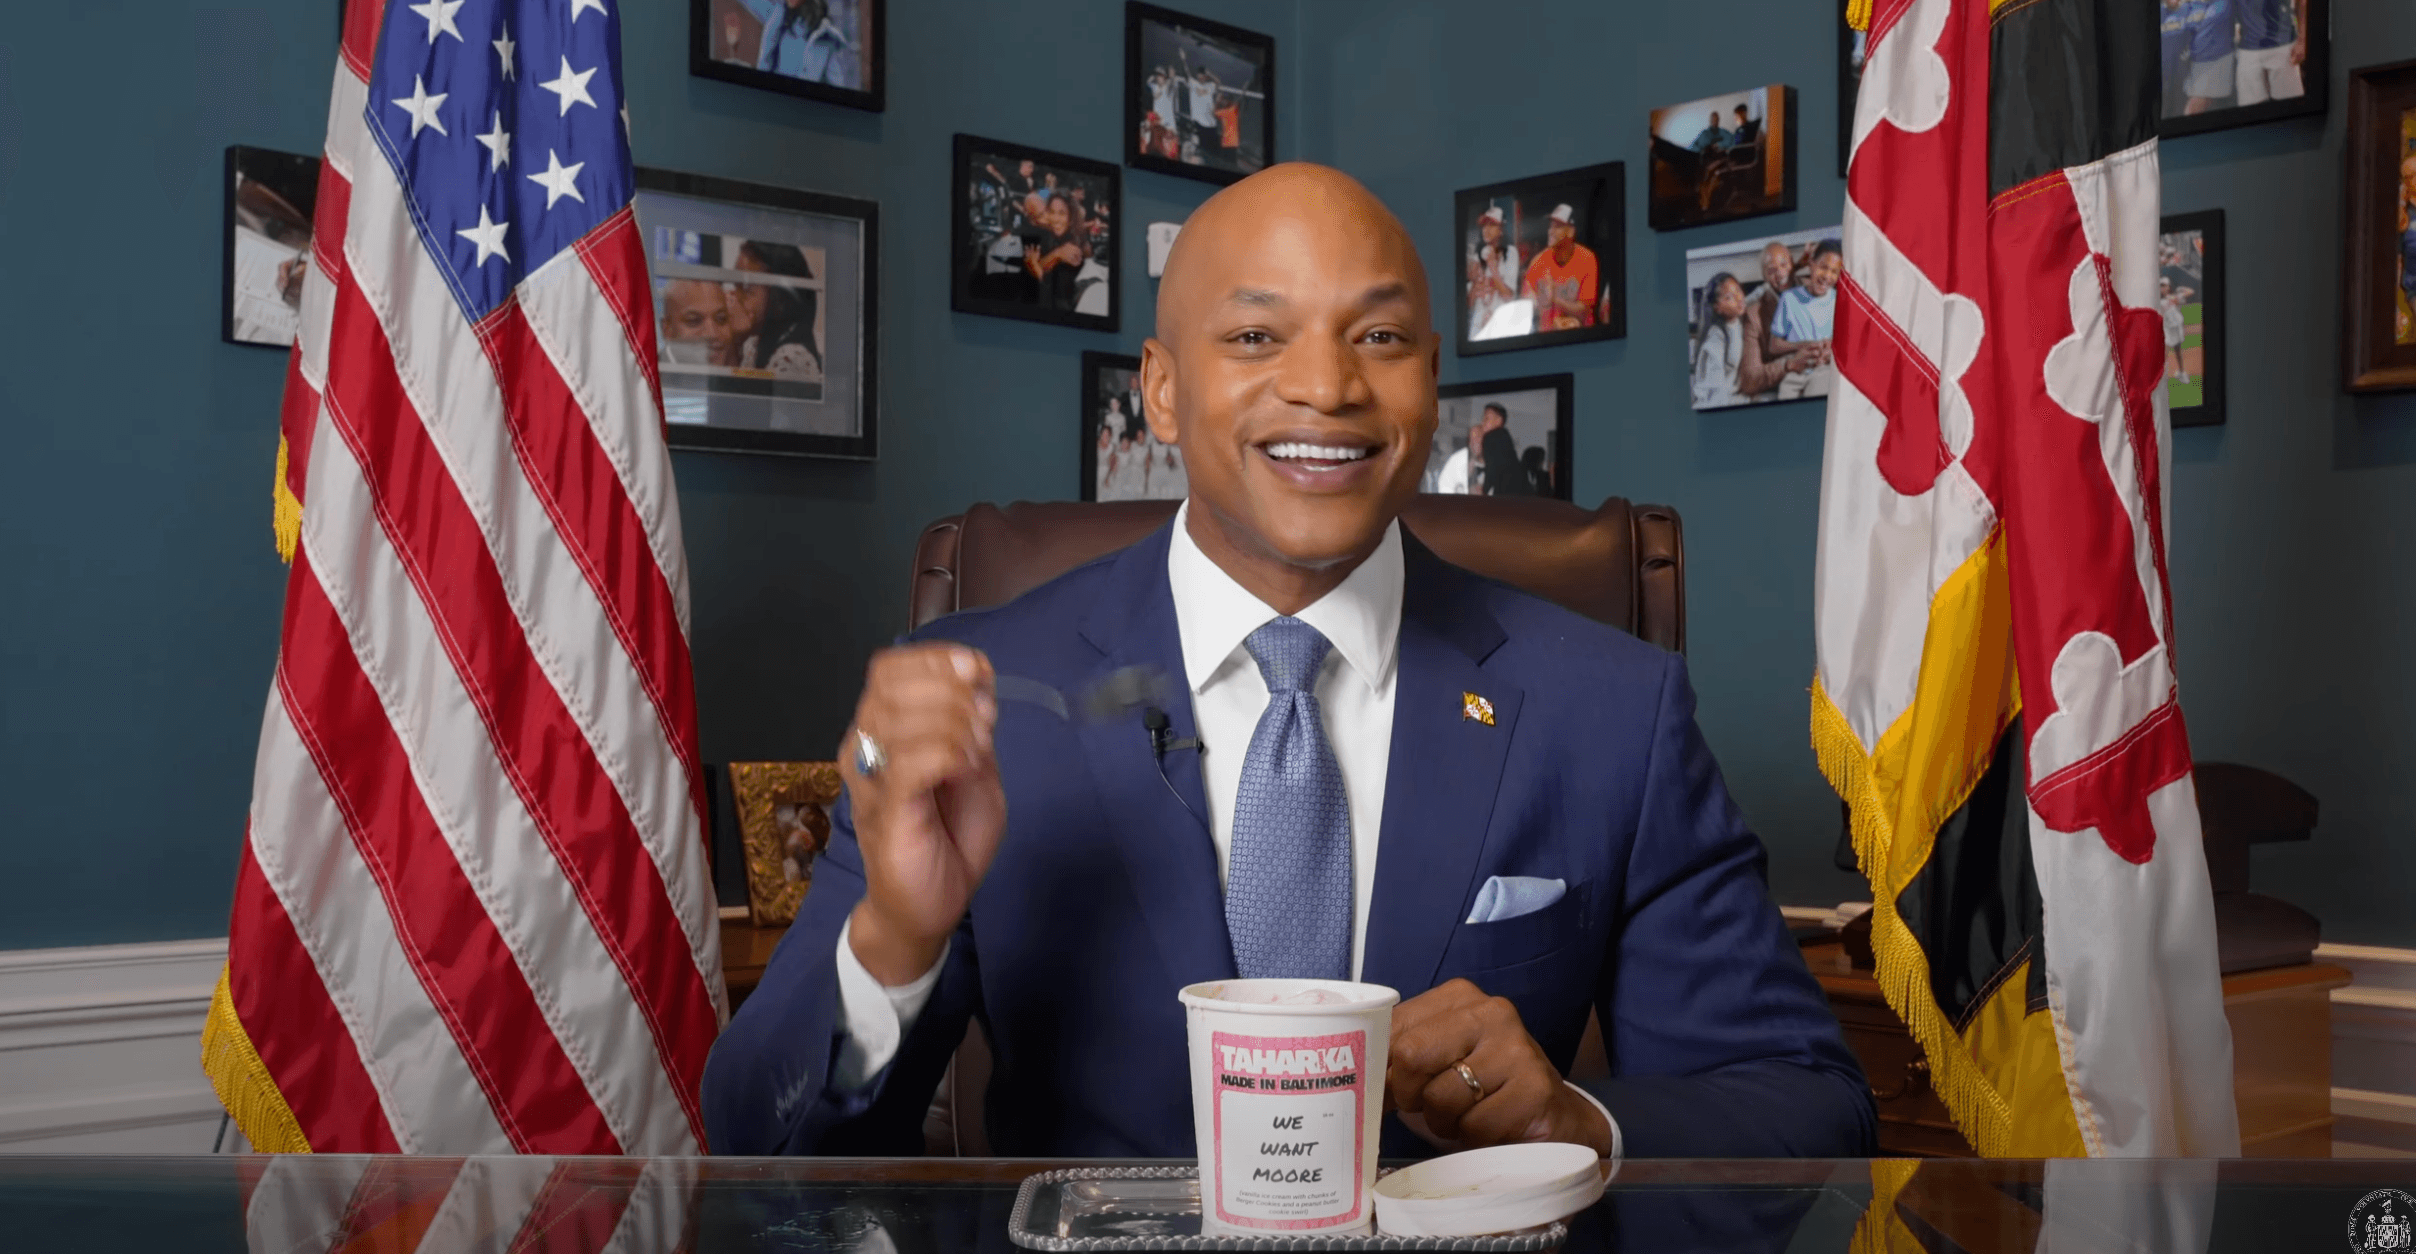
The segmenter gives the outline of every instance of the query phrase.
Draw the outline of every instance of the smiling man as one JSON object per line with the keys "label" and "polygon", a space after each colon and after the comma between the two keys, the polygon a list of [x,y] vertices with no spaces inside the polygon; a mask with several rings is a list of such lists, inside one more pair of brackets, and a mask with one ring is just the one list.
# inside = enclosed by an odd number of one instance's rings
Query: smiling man
{"label": "smiling man", "polygon": [[[916,1153],[928,1102],[971,1017],[983,1021],[995,1054],[987,1127],[1002,1155],[1190,1157],[1194,1148],[1181,986],[1235,975],[1366,979],[1400,990],[1385,1096],[1424,1131],[1387,1119],[1386,1154],[1430,1154],[1435,1143],[1578,1142],[1604,1155],[1854,1155],[1868,1151],[1873,1118],[1864,1080],[1765,891],[1761,848],[1730,801],[1697,727],[1682,660],[1612,629],[1441,562],[1396,521],[1429,458],[1439,352],[1425,275],[1401,224],[1362,187],[1330,168],[1279,165],[1220,192],[1191,216],[1168,261],[1141,378],[1149,428],[1184,456],[1190,498],[1166,529],[1001,607],[949,618],[874,659],[841,755],[849,789],[797,923],[711,1056],[704,1111],[714,1150],[739,1153]],[[1000,673],[1075,693],[1134,666],[1171,675],[1170,738],[1147,733],[1142,716],[1089,724],[995,697]],[[1590,1012],[1599,1013],[1614,1076],[1585,1092],[1562,1080]]]}

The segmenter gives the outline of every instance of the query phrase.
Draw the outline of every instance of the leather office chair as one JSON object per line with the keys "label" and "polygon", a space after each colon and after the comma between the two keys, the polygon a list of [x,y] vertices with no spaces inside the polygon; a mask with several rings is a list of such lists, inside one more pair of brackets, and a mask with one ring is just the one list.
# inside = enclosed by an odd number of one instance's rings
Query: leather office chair
{"label": "leather office chair", "polygon": [[[1445,560],[1550,600],[1673,651],[1684,650],[1684,561],[1681,521],[1672,508],[1609,498],[1592,511],[1559,500],[1421,495],[1401,515],[1404,526]],[[1141,540],[1173,515],[1176,501],[980,504],[926,526],[917,545],[908,606],[909,630],[952,613],[999,605],[1072,569]],[[926,1121],[926,1152],[935,1155],[987,1156],[990,1151],[981,1116],[992,1061],[979,1021],[975,1021],[940,1085]],[[1570,1075],[1607,1071],[1597,1026],[1591,1023]]]}

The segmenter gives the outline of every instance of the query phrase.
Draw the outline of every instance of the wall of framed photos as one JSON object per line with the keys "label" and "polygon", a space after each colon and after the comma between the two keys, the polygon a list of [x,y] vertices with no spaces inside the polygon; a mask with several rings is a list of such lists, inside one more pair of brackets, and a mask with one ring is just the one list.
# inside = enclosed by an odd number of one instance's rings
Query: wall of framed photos
{"label": "wall of framed photos", "polygon": [[[263,0],[235,8],[174,0],[133,39],[93,6],[36,5],[15,24],[0,111],[0,216],[18,225],[14,300],[0,303],[0,421],[14,438],[0,465],[0,790],[0,949],[187,938],[222,934],[285,581],[267,526],[282,354],[221,341],[221,190],[229,144],[313,153],[323,137],[336,23],[327,0]],[[1805,747],[1813,541],[1823,410],[1813,399],[1695,412],[1686,368],[1687,252],[1837,223],[1836,6],[1788,0],[1653,6],[1538,0],[1473,9],[1458,0],[1181,0],[1170,7],[1273,37],[1280,46],[1275,155],[1328,161],[1366,180],[1411,226],[1442,294],[1458,264],[1456,191],[1625,161],[1624,336],[1442,361],[1445,384],[1566,375],[1573,380],[1574,500],[1617,494],[1675,504],[1688,520],[1690,658],[1705,726],[1739,801],[1768,841],[1781,900],[1840,900],[1860,886],[1830,866],[1838,812]],[[1107,162],[1121,154],[1126,23],[1116,0],[917,0],[912,19],[887,23],[881,113],[690,74],[688,3],[628,4],[624,46],[636,160],[647,167],[798,188],[879,203],[880,450],[877,462],[678,453],[706,759],[825,759],[845,723],[866,656],[898,632],[915,531],[970,501],[1075,498],[1082,352],[1137,354],[1156,293],[1142,266],[1142,226],[1183,217],[1215,187],[1148,169],[1122,169],[1119,330],[1098,331],[952,312],[948,253],[951,137],[960,131]],[[2350,67],[2416,56],[2416,10],[2398,3],[2336,3],[2328,112],[2172,140],[2163,154],[2168,212],[2225,211],[2231,351],[2225,424],[2176,433],[2173,574],[2194,743],[2200,755],[2281,770],[2323,799],[2317,840],[2260,855],[2259,887],[2317,910],[2334,940],[2416,945],[2405,891],[2416,879],[2416,719],[2416,394],[2349,397],[2340,390],[2342,84]],[[1793,87],[1797,208],[1738,223],[1650,230],[1647,119],[1651,109],[1763,83]],[[95,90],[83,48],[107,48],[109,72],[143,91]],[[72,102],[36,125],[36,101]]]}

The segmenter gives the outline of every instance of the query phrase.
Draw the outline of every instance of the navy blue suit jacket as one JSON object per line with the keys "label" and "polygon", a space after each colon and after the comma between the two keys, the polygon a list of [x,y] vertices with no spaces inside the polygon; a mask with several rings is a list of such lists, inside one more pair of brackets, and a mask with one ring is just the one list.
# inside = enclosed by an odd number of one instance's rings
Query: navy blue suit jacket
{"label": "navy blue suit jacket", "polygon": [[[1514,1002],[1529,1032],[1565,1072],[1591,1009],[1599,1012],[1614,1078],[1595,1086],[1634,1156],[1859,1156],[1871,1150],[1874,1121],[1865,1079],[1766,891],[1763,848],[1741,819],[1697,726],[1682,659],[1615,629],[1445,563],[1408,536],[1393,738],[1361,978],[1414,996],[1458,976]],[[1195,1154],[1181,986],[1235,975],[1196,755],[1170,752],[1163,783],[1138,715],[1107,723],[1065,721],[1031,704],[1003,702],[995,740],[1010,826],[955,938],[933,994],[887,1069],[866,1091],[839,1098],[825,1084],[842,1023],[834,955],[841,926],[865,889],[860,850],[843,804],[797,921],[710,1056],[703,1084],[710,1147],[721,1153],[919,1154],[924,1112],[971,1015],[982,1019],[995,1054],[986,1125],[1000,1155],[1189,1157]],[[997,669],[1077,694],[1120,666],[1183,674],[1164,530],[995,609],[948,617],[922,632],[984,649]],[[1464,924],[1480,886],[1495,874],[1564,879],[1567,894],[1543,910],[1497,923]],[[1387,1154],[1432,1152],[1388,1117]],[[1462,716],[1467,691],[1492,702],[1494,726]],[[1194,734],[1188,701],[1169,708],[1177,738]]]}

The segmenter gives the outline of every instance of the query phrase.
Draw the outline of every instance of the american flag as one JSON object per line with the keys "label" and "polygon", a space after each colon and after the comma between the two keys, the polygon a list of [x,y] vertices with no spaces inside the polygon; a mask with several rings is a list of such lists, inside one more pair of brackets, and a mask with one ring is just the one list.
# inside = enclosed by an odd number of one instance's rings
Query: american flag
{"label": "american flag", "polygon": [[232,917],[229,960],[203,1036],[204,1069],[255,1148],[349,1152],[684,1154],[701,1150],[697,1081],[725,1011],[714,907],[700,837],[701,793],[679,514],[663,429],[645,256],[635,222],[616,0],[351,0],[334,80],[309,276],[283,404],[284,484],[302,510]]}

